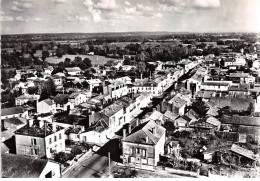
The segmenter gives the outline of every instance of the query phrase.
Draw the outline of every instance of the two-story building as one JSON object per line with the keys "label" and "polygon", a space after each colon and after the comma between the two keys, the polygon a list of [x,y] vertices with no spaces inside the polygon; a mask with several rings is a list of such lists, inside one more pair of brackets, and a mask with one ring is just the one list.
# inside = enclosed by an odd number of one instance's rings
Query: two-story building
{"label": "two-story building", "polygon": [[16,98],[15,97],[15,102],[16,106],[20,106],[25,104],[30,101],[32,102],[34,101],[38,101],[40,97],[40,95],[32,95],[28,94],[24,94],[20,96]]}
{"label": "two-story building", "polygon": [[136,168],[153,169],[157,164],[159,161],[160,154],[164,154],[164,148],[166,136],[165,137],[166,132],[165,128],[162,127],[158,125],[153,121],[152,120],[141,124],[137,126],[127,135],[126,134],[126,130],[124,130],[123,139],[122,138],[123,160],[123,164],[126,165],[132,166]]}
{"label": "two-story building", "polygon": [[28,110],[24,109],[21,107],[10,107],[12,108],[7,108],[1,109],[1,120],[4,119],[18,117],[20,117],[28,119]]}
{"label": "two-story building", "polygon": [[37,102],[37,113],[56,113],[56,105],[54,101],[55,100],[48,99],[44,99],[46,100],[43,100],[39,102]]}
{"label": "two-story building", "polygon": [[49,158],[53,157],[53,154],[56,153],[60,152],[65,151],[65,136],[64,131],[66,130],[62,127],[58,126],[54,123],[46,123],[43,121],[36,122],[33,120],[29,120],[27,125],[15,131],[15,135],[16,153],[18,155],[26,155],[38,158]]}

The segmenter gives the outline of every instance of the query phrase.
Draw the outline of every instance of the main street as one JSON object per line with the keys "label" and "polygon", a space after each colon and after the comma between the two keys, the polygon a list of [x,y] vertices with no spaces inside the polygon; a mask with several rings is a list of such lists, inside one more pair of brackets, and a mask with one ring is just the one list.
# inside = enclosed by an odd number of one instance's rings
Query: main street
{"label": "main street", "polygon": [[[69,170],[63,175],[63,178],[94,178],[107,177],[109,173],[109,163],[108,154],[110,151],[110,168],[111,172],[116,169],[121,167],[117,167],[117,162],[121,162],[120,158],[121,152],[121,151],[119,147],[120,140],[116,138],[112,139],[99,149],[97,152],[90,156],[77,163]],[[137,172],[139,173],[139,177],[147,177],[149,176],[169,178],[186,177],[173,174],[169,174],[153,172],[149,171],[141,170]],[[191,77],[194,74],[191,74],[187,73],[186,75],[181,77],[181,81],[185,80]],[[174,89],[174,85],[173,85],[168,88],[165,92],[169,92],[173,90]],[[153,101],[153,106],[159,102]],[[165,97],[166,93],[164,96]]]}

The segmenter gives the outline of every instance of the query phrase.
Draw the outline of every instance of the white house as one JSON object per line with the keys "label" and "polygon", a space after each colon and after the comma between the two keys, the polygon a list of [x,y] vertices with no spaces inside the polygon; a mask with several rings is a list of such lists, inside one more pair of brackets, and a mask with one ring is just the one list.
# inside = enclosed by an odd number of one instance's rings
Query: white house
{"label": "white house", "polygon": [[21,107],[10,107],[12,108],[7,108],[1,109],[1,119],[12,118],[16,117],[20,117],[28,119],[28,110],[26,110]]}
{"label": "white house", "polygon": [[56,105],[54,101],[50,99],[46,99],[44,100],[43,100],[39,102],[37,102],[37,113],[56,113]]}

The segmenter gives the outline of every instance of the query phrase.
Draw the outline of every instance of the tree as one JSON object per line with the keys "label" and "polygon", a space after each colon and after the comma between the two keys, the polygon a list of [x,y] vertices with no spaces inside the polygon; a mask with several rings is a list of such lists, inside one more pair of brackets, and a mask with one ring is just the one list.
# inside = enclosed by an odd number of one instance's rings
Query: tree
{"label": "tree", "polygon": [[208,107],[205,103],[204,101],[200,100],[195,100],[197,101],[193,102],[191,106],[194,111],[199,114],[200,117],[204,117],[205,116],[208,109]]}
{"label": "tree", "polygon": [[52,79],[47,79],[49,80],[44,83],[40,99],[39,101],[42,100],[50,98],[50,96],[54,96],[56,92],[56,87]]}
{"label": "tree", "polygon": [[65,58],[63,66],[66,67],[70,67],[71,61],[71,59],[69,58]]}

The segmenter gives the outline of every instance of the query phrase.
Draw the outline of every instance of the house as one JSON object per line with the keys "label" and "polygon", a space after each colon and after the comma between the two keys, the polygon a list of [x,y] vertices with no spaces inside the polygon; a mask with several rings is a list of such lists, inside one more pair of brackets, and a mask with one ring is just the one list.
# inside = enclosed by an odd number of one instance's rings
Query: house
{"label": "house", "polygon": [[53,77],[52,75],[52,79],[56,87],[57,86],[62,86],[63,84],[63,77],[62,76],[54,75]]}
{"label": "house", "polygon": [[160,125],[164,124],[163,114],[160,112],[155,109],[157,108],[153,108],[153,112],[152,113],[147,119],[148,120],[152,120],[156,122],[156,123]]}
{"label": "house", "polygon": [[52,71],[53,73],[54,68],[51,66],[46,67],[48,68],[44,68],[44,73],[51,75]]}
{"label": "house", "polygon": [[75,142],[79,142],[80,140],[80,134],[85,131],[85,127],[83,126],[77,126],[74,124],[73,123],[73,127],[68,127],[65,132],[66,135],[68,135],[68,139],[73,141]]}
{"label": "house", "polygon": [[56,153],[60,152],[65,151],[65,136],[64,131],[66,130],[62,127],[58,126],[54,123],[44,123],[44,121],[40,121],[36,122],[33,120],[29,120],[27,124],[21,128],[15,131],[16,154],[19,155],[27,155],[33,157],[40,158],[44,157],[49,158],[53,157],[53,154]]}
{"label": "house", "polygon": [[178,127],[178,130],[188,130],[189,128],[189,123],[191,122],[191,118],[190,118],[186,115],[182,115],[184,116],[178,117],[176,120],[175,118],[174,125],[177,129]]}
{"label": "house", "polygon": [[103,144],[110,140],[108,139],[114,136],[114,133],[111,132],[109,126],[109,118],[103,114],[97,113],[98,114],[93,114],[93,115],[90,119],[93,121],[93,119],[95,119],[94,122],[91,123],[90,127],[88,128],[83,132],[79,135],[80,142],[92,143],[97,144]]}
{"label": "house", "polygon": [[19,117],[26,118],[27,120],[28,116],[28,110],[26,110],[21,107],[10,107],[12,108],[7,108],[1,109],[1,119],[5,119],[10,118]]}
{"label": "house", "polygon": [[55,105],[56,103],[56,110],[59,111],[69,111],[69,110],[74,108],[74,103],[70,102],[69,101],[69,96],[71,95],[67,94],[58,94],[53,98]]}
{"label": "house", "polygon": [[170,110],[171,111],[176,114],[183,115],[184,115],[185,111],[185,108],[187,104],[187,103],[188,102],[183,99],[177,96],[175,96],[169,101],[168,102],[168,107]]}
{"label": "house", "polygon": [[44,99],[46,100],[43,100],[39,102],[37,102],[37,113],[56,113],[56,105],[54,101],[55,100],[48,99]]}
{"label": "house", "polygon": [[42,50],[35,50],[37,51],[33,54],[35,56],[33,57],[42,58]]}
{"label": "house", "polygon": [[241,159],[241,156],[248,159],[252,161],[253,162],[251,162],[254,166],[256,163],[259,159],[260,158],[256,156],[258,155],[255,155],[253,151],[247,149],[235,144],[234,143],[231,147],[230,151],[235,154],[239,156]]}
{"label": "house", "polygon": [[244,96],[250,95],[249,90],[249,86],[244,84],[240,85],[240,83],[238,86],[234,86],[236,85],[229,87],[228,91],[230,96],[232,96],[236,97],[246,95]]}
{"label": "house", "polygon": [[75,105],[78,105],[84,102],[86,102],[87,98],[88,97],[84,94],[80,93],[73,93],[68,97],[68,101]]}
{"label": "house", "polygon": [[15,117],[11,118],[3,119],[2,118],[1,123],[5,130],[6,129],[16,130],[20,128],[26,124],[26,119],[19,117]]}
{"label": "house", "polygon": [[109,129],[111,132],[111,134],[116,132],[119,129],[126,123],[126,119],[123,108],[122,106],[115,103],[113,103],[100,111],[100,113],[104,114],[105,115],[109,118]]}
{"label": "house", "polygon": [[165,137],[166,132],[165,128],[162,127],[158,125],[153,121],[152,120],[141,124],[136,127],[127,135],[124,133],[122,141],[123,157],[123,164],[135,167],[136,168],[154,168],[160,160],[159,161],[160,154],[164,154],[164,148],[166,136]]}
{"label": "house", "polygon": [[21,89],[22,94],[27,93],[28,92],[28,88],[31,87],[35,87],[35,86],[34,82],[30,81],[26,82],[19,82],[18,85],[17,83],[13,89],[18,91],[19,90]]}
{"label": "house", "polygon": [[258,144],[260,144],[259,137],[260,139],[260,119],[259,117],[241,116],[224,116],[220,119],[221,125],[221,130],[229,132],[236,132],[240,136],[244,135],[246,140],[249,140],[254,141]]}
{"label": "house", "polygon": [[102,85],[102,81],[99,79],[89,79],[91,80],[86,80],[87,83],[89,88],[88,90],[93,91],[94,88],[97,87],[101,86]]}
{"label": "house", "polygon": [[108,85],[107,86],[103,86],[103,92],[104,94],[108,94],[110,95],[112,99],[117,99],[128,94],[128,89],[127,84],[132,84],[131,81],[132,80],[128,77],[122,77],[114,80],[110,80]]}
{"label": "house", "polygon": [[249,74],[250,73],[237,72],[235,73],[230,73],[229,78],[233,83],[244,84],[244,83],[249,84],[254,84],[255,82],[255,77]]}
{"label": "house", "polygon": [[59,163],[51,161],[52,160],[42,159],[37,159],[29,156],[23,155],[5,154],[1,154],[1,159],[2,167],[1,172],[2,178],[60,178],[61,176],[61,168]]}
{"label": "house", "polygon": [[230,85],[233,82],[227,81],[204,81],[206,82],[202,82],[201,85],[201,90],[222,91],[228,91],[228,89]]}
{"label": "house", "polygon": [[24,94],[20,96],[16,98],[15,97],[15,102],[16,106],[21,106],[25,104],[30,101],[30,102],[37,101],[39,100],[40,96],[41,95],[32,95],[28,94]]}
{"label": "house", "polygon": [[64,73],[64,74],[72,76],[80,75],[82,70],[78,67],[74,67],[70,68],[65,68]]}
{"label": "house", "polygon": [[167,121],[172,121],[173,122],[179,115],[172,112],[168,110],[162,115],[164,116],[163,119],[164,123]]}
{"label": "house", "polygon": [[167,154],[169,155],[173,155],[178,158],[180,157],[180,152],[181,148],[179,142],[180,141],[166,141],[165,146],[166,144],[167,150]]}

